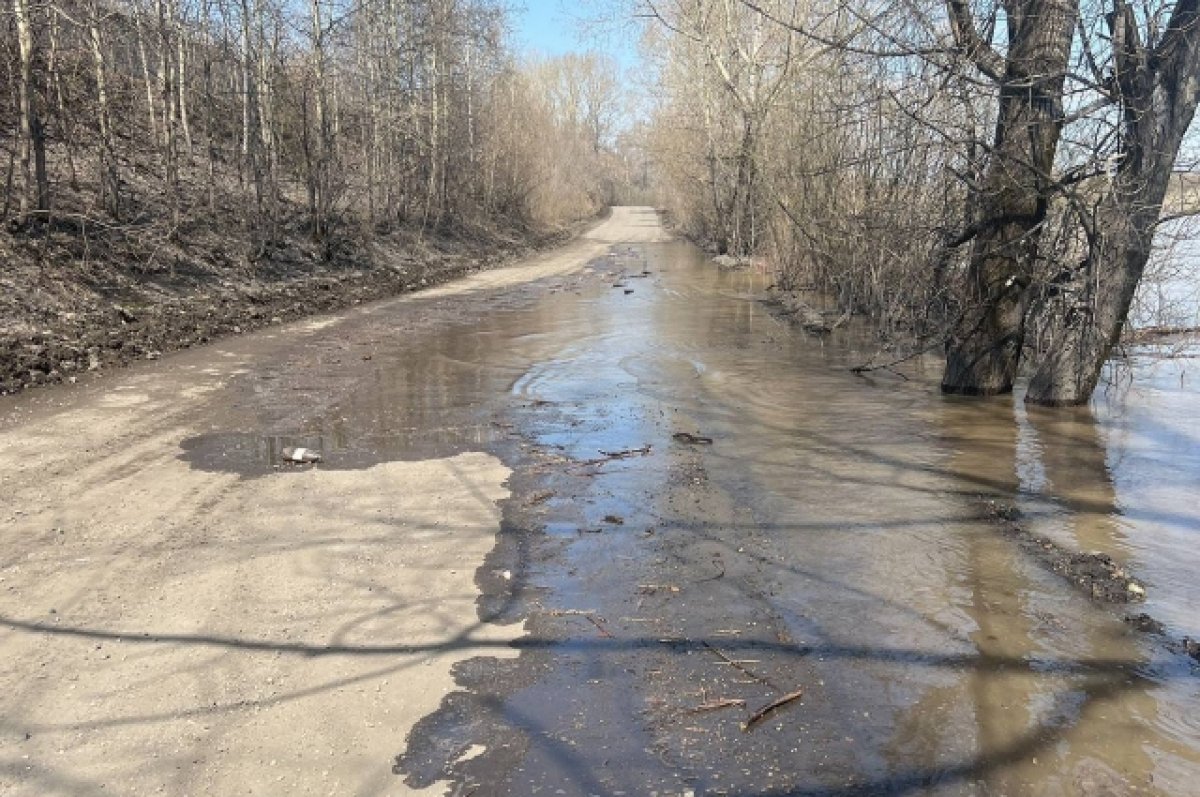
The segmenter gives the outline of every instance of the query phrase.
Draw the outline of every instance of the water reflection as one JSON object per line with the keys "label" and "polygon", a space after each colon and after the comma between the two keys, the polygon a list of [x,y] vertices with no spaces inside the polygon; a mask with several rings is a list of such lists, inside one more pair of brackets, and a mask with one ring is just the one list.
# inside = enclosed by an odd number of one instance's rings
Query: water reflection
{"label": "water reflection", "polygon": [[[1085,597],[1056,594],[1054,578],[987,520],[964,525],[966,609],[977,625],[969,636],[984,660],[1029,662],[1027,668],[978,668],[971,671],[963,684],[929,693],[908,720],[913,725],[936,712],[932,707],[962,699],[972,707],[977,744],[984,757],[1001,762],[982,777],[987,794],[1125,794],[1146,789],[1174,794],[1159,766],[1163,755],[1150,755],[1150,750],[1183,752],[1175,767],[1196,766],[1196,751],[1180,749],[1159,716],[1160,685],[1146,675],[1151,655],[1117,619],[1098,617]],[[1123,550],[1115,514],[1115,494],[1094,422],[1086,412],[1027,417],[1008,398],[974,403],[950,398],[942,403],[941,421],[951,474],[979,487],[980,499],[1023,500],[1028,519],[1031,503],[1052,504],[1052,510],[1041,510],[1080,546],[1109,551]],[[1045,666],[1047,661],[1102,660],[1111,665],[1085,676],[1067,676]]]}
{"label": "water reflection", "polygon": [[1147,611],[1165,623],[1175,636],[1200,636],[1200,616],[1193,610],[1200,602],[1200,510],[1200,443],[1195,432],[1200,426],[1200,387],[1185,377],[1196,365],[1191,357],[1162,358],[1163,351],[1146,351],[1124,363],[1133,381],[1101,390],[1092,408],[1050,411],[1017,405],[1022,438],[1018,458],[1022,509],[1027,513],[1032,530],[1076,550],[1103,552],[1129,568],[1148,585]]}
{"label": "water reflection", "polygon": [[1036,473],[1027,473],[1022,485],[1026,514],[1046,519],[1043,525],[1054,524],[1059,532],[1056,536],[1066,542],[1072,550],[1096,551],[1121,559],[1127,558],[1130,551],[1125,539],[1106,448],[1102,442],[1098,425],[1090,407],[1049,410],[1030,407],[1025,409],[1023,424],[1032,438],[1025,466],[1034,461],[1040,465]]}

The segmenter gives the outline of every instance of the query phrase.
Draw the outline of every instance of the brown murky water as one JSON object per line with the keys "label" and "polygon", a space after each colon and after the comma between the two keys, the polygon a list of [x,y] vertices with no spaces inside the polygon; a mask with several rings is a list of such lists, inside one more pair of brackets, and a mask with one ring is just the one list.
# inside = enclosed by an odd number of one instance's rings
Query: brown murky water
{"label": "brown murky water", "polygon": [[[299,425],[282,402],[257,412],[264,434],[218,433],[186,442],[183,456],[198,467],[266,472],[280,446],[300,442],[322,446],[330,468],[483,449],[497,453],[516,471],[497,549],[478,575],[485,618],[528,622],[517,660],[474,659],[456,673],[462,687],[398,746],[397,777],[416,787],[447,779],[452,794],[976,794],[985,795],[1200,794],[1200,686],[1195,665],[1172,641],[1199,635],[1200,451],[1195,358],[1135,362],[1134,379],[1105,392],[1094,411],[1034,413],[1011,399],[984,401],[942,398],[933,373],[865,380],[846,371],[872,353],[866,334],[850,331],[823,342],[785,327],[755,300],[765,281],[754,274],[719,272],[686,243],[623,246],[584,274],[495,298],[482,326],[454,321],[403,331],[400,319],[372,318],[349,337],[322,343],[332,379],[357,374],[341,400]],[[1072,549],[1106,552],[1147,582],[1146,610],[1167,624],[1168,637],[1137,633],[1123,622],[1124,609],[1094,603],[1002,534],[982,510],[981,495],[1015,502],[1032,530]],[[804,695],[743,731],[752,711],[798,689]],[[680,442],[682,431],[711,438],[712,444]],[[278,397],[268,371],[253,383]]]}

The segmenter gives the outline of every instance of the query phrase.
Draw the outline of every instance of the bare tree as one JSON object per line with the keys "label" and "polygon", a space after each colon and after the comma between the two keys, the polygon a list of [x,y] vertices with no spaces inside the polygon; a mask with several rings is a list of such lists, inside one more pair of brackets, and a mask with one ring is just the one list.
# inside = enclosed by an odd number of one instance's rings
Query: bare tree
{"label": "bare tree", "polygon": [[1083,258],[1059,271],[1054,299],[1049,303],[1050,338],[1030,385],[1028,400],[1039,404],[1068,405],[1088,402],[1104,365],[1119,338],[1150,255],[1170,177],[1200,99],[1200,7],[1196,0],[1184,0],[1174,5],[1164,29],[1154,31],[1153,16],[1141,23],[1137,11],[1123,0],[1114,0],[1108,17],[1111,51],[1104,98],[1116,104],[1119,114],[1116,146],[1109,159],[1116,167],[1102,180],[1098,199],[1089,203],[1086,196],[1074,203],[1074,219],[1082,226],[1087,245]]}
{"label": "bare tree", "polygon": [[18,206],[19,222],[25,225],[32,211],[43,213],[49,210],[50,197],[46,160],[45,136],[42,118],[42,86],[36,66],[39,56],[39,21],[44,18],[44,10],[30,5],[29,0],[11,0],[16,27],[19,57],[18,86],[19,141],[18,146],[21,182]]}
{"label": "bare tree", "polygon": [[120,219],[120,179],[112,123],[112,117],[108,86],[108,70],[104,32],[105,14],[98,0],[89,0],[87,21],[88,35],[93,61],[97,100],[97,120],[99,136],[99,166],[100,204],[115,219]]}
{"label": "bare tree", "polygon": [[945,392],[987,395],[1011,391],[1020,360],[1029,298],[1053,179],[1052,174],[1063,117],[1063,90],[1078,13],[1078,0],[1004,0],[1008,52],[1002,57],[977,32],[965,0],[947,0],[952,29],[959,48],[985,76],[999,83],[999,112],[989,162],[980,191],[975,196],[975,219],[970,230],[974,243],[966,279],[966,311],[947,344],[946,367],[941,386]]}

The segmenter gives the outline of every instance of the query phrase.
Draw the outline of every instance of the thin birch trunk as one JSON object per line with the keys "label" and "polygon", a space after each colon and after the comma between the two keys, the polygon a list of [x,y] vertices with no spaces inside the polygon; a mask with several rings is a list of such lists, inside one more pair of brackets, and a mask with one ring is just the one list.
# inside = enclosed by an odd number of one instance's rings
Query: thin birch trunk
{"label": "thin birch trunk", "polygon": [[150,131],[155,147],[159,146],[160,140],[153,82],[150,72],[149,60],[145,44],[145,33],[140,0],[135,0],[132,4],[136,40],[145,89]]}
{"label": "thin birch trunk", "polygon": [[98,125],[100,136],[99,168],[100,204],[113,219],[120,219],[120,183],[112,128],[103,27],[102,11],[97,0],[92,0],[89,10],[88,35],[92,55],[97,94]]}

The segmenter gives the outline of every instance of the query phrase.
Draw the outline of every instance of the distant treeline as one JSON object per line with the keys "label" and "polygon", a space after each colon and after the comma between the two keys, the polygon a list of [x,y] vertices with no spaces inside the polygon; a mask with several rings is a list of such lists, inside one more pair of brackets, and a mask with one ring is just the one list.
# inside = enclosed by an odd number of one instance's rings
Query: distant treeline
{"label": "distant treeline", "polygon": [[235,216],[267,244],[285,221],[326,242],[345,232],[384,233],[397,226],[470,230],[474,224],[552,224],[594,213],[620,186],[625,165],[614,152],[614,121],[622,105],[615,67],[598,56],[570,56],[531,64],[520,62],[507,47],[503,4],[487,0],[311,0],[305,5],[276,0],[11,0],[1,33],[4,91],[0,93],[0,168],[5,169],[1,214],[11,233],[35,235],[55,225],[105,227],[156,221],[172,235],[207,219]]}

